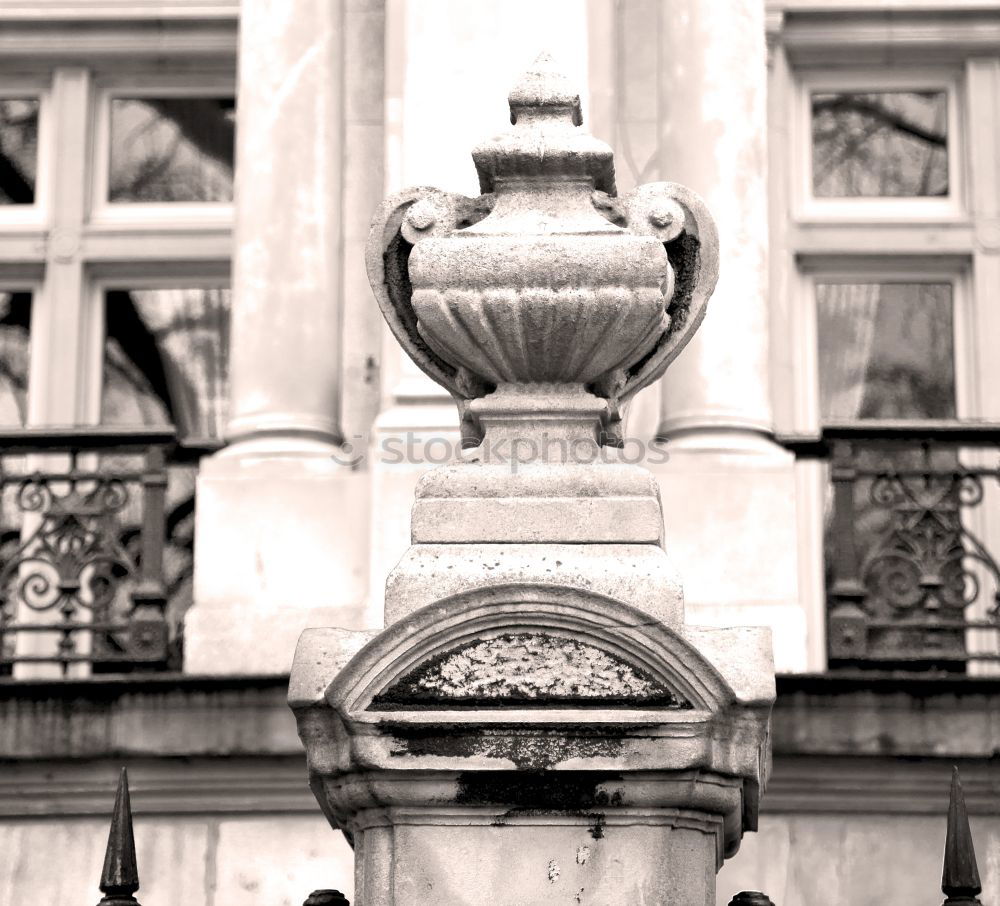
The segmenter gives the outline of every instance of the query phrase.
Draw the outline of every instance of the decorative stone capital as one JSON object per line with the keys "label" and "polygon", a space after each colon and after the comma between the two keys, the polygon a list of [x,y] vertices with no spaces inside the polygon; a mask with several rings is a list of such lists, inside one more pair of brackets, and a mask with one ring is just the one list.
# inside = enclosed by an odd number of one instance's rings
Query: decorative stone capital
{"label": "decorative stone capital", "polygon": [[[515,784],[500,798],[476,803],[494,818],[496,807],[532,808],[531,789],[516,789],[533,778],[553,791],[590,777],[589,795],[598,796],[607,777],[619,796],[603,810],[607,818],[641,808],[697,810],[716,816],[707,832],[717,839],[717,863],[737,849],[744,830],[755,828],[759,793],[766,781],[768,717],[775,690],[766,630],[672,629],[632,607],[599,594],[541,585],[516,584],[476,589],[430,604],[377,635],[332,680],[319,653],[325,643],[322,630],[308,630],[301,638],[293,670],[297,688],[316,691],[293,699],[316,788],[326,811],[342,827],[355,827],[388,805],[415,808],[460,797],[455,780],[484,772],[483,785],[510,772]],[[411,779],[401,784],[399,771]]]}
{"label": "decorative stone capital", "polygon": [[500,430],[532,435],[543,425],[564,435],[612,444],[619,442],[622,407],[639,390],[659,377],[698,327],[716,280],[718,244],[714,223],[696,194],[673,183],[651,183],[618,200],[611,148],[582,130],[579,96],[544,54],[513,88],[509,97],[512,128],[478,145],[472,153],[483,194],[476,200],[427,188],[409,189],[387,200],[374,219],[368,250],[369,277],[382,311],[400,343],[426,373],[449,390],[459,403],[465,435],[478,441],[498,422]]}

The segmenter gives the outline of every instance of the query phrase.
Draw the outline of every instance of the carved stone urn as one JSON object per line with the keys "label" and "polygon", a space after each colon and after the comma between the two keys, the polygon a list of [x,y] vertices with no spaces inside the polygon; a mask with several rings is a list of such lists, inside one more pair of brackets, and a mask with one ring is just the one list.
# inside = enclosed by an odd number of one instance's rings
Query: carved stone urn
{"label": "carved stone urn", "polygon": [[426,373],[449,390],[458,401],[466,436],[480,440],[494,412],[522,412],[526,431],[545,413],[582,407],[598,419],[603,443],[619,442],[622,406],[638,391],[660,376],[699,325],[717,277],[717,237],[712,219],[697,195],[673,183],[646,184],[623,199],[616,198],[612,150],[581,129],[580,99],[544,54],[514,87],[509,96],[511,129],[479,145],[472,153],[483,194],[475,199],[426,188],[404,191],[385,202],[373,226],[368,253],[369,276],[386,319],[400,343]]}
{"label": "carved stone urn", "polygon": [[579,98],[543,56],[510,93],[512,129],[472,153],[484,194],[475,200],[423,188],[387,200],[375,218],[368,255],[373,290],[395,335],[420,366],[456,396],[467,437],[481,442],[473,458],[429,471],[417,484],[411,546],[386,581],[385,630],[369,634],[332,629],[307,629],[296,652],[288,694],[308,756],[310,783],[329,821],[347,833],[355,848],[355,902],[362,906],[486,906],[635,906],[715,906],[715,872],[756,824],[758,800],[768,772],[768,718],[775,691],[768,630],[686,626],[680,581],[663,547],[663,517],[656,478],[639,466],[566,454],[616,444],[624,402],[663,372],[699,323],[716,277],[716,238],[710,217],[694,194],[669,182],[644,186],[620,201],[615,196],[611,151],[582,131]]}

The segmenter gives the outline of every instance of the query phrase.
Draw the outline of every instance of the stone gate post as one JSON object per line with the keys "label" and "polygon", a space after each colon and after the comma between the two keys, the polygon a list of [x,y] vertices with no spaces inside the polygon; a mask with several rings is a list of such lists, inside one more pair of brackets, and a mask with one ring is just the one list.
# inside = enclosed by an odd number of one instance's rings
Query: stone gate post
{"label": "stone gate post", "polygon": [[386,201],[375,218],[369,248],[369,275],[384,316],[404,348],[458,403],[464,436],[476,448],[465,462],[433,470],[419,482],[412,518],[412,547],[387,580],[385,631],[308,630],[299,641],[289,696],[307,752],[312,786],[326,815],[354,841],[357,902],[365,906],[548,904],[713,906],[715,874],[753,828],[768,766],[768,722],[775,691],[769,631],[686,626],[680,580],[663,547],[663,514],[654,477],[617,457],[623,407],[639,389],[658,379],[698,326],[716,280],[718,248],[713,222],[701,199],[680,185],[657,182],[617,198],[611,149],[582,130],[579,97],[548,59],[541,56],[510,92],[511,128],[473,150],[482,195],[472,199],[424,188],[403,192]]}

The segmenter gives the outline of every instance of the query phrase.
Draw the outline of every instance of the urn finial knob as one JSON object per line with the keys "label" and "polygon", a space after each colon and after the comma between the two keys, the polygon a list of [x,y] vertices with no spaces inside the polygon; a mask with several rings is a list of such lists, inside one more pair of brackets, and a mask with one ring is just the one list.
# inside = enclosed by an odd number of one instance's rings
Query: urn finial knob
{"label": "urn finial knob", "polygon": [[580,95],[573,87],[569,78],[559,68],[549,52],[542,52],[536,58],[531,67],[519,77],[512,88],[508,97],[511,124],[516,124],[522,111],[533,111],[544,110],[558,113],[566,111],[574,127],[582,125]]}

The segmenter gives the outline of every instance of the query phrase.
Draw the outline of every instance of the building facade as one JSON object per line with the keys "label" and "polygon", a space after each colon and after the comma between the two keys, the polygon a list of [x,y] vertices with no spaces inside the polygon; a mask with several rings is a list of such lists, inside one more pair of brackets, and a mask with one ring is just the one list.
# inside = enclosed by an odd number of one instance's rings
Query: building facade
{"label": "building facade", "polygon": [[[759,827],[720,876],[720,896],[762,888],[780,905],[919,900],[936,887],[950,764],[960,762],[981,851],[998,852],[996,622],[1000,520],[996,449],[1000,436],[1000,313],[1000,11],[992,0],[365,0],[98,2],[5,0],[0,9],[0,422],[3,439],[0,644],[0,902],[78,899],[96,888],[118,766],[130,766],[144,904],[299,903],[314,887],[350,888],[351,850],[316,809],[284,692],[296,640],[305,627],[379,628],[386,575],[407,548],[414,483],[426,469],[463,454],[455,405],[388,337],[366,281],[365,250],[372,215],[386,194],[414,184],[478,195],[469,149],[504,124],[508,86],[540,49],[550,50],[580,87],[587,128],[615,148],[620,192],[656,179],[682,182],[704,197],[720,228],[722,271],[704,326],[663,380],[633,401],[619,457],[655,472],[665,508],[665,548],[682,575],[689,623],[771,626],[780,678],[773,728],[774,768]],[[1000,902],[1000,869],[983,856],[984,901]]]}

